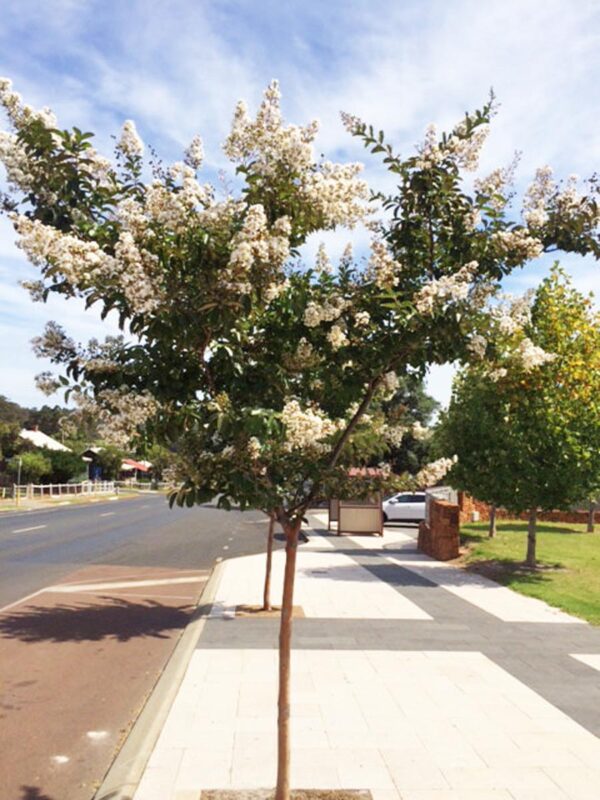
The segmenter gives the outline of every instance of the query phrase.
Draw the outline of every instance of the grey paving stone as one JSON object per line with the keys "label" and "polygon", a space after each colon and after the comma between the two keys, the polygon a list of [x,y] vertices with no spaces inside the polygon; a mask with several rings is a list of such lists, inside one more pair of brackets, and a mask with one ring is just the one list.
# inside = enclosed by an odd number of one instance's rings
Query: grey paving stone
{"label": "grey paving stone", "polygon": [[[440,651],[479,651],[594,734],[600,737],[600,672],[570,657],[572,653],[600,653],[600,629],[587,625],[504,622],[408,569],[390,562],[389,556],[407,560],[418,554],[415,548],[392,548],[370,551],[347,540],[341,548],[335,536],[337,551],[345,554],[370,573],[391,586],[430,615],[433,620],[347,619],[299,619],[294,622],[293,648],[302,649]],[[208,619],[198,643],[199,648],[240,648],[275,649],[278,644],[278,619],[235,618],[225,624],[219,619]]]}

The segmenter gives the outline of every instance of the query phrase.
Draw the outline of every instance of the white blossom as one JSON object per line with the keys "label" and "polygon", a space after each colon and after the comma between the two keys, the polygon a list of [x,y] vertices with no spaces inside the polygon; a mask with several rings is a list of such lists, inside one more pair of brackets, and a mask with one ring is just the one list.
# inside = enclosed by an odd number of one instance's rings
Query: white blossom
{"label": "white blossom", "polygon": [[481,359],[485,358],[487,346],[487,342],[486,338],[479,334],[473,334],[467,343],[467,348],[472,355],[477,359]]}
{"label": "white blossom", "polygon": [[281,418],[286,431],[286,448],[290,450],[302,449],[315,450],[323,453],[327,448],[323,445],[322,440],[332,435],[337,429],[336,424],[326,416],[324,412],[317,406],[305,409],[302,408],[297,400],[290,400],[285,405],[282,411]]}
{"label": "white blossom", "polygon": [[254,460],[258,459],[260,457],[262,449],[260,441],[257,437],[250,437],[247,448],[251,459]]}
{"label": "white blossom", "polygon": [[34,302],[43,302],[46,287],[42,280],[36,280],[34,281],[20,281],[20,285],[29,292],[31,300]]}
{"label": "white blossom", "polygon": [[353,259],[353,248],[351,243],[347,243],[345,247],[339,262],[340,268],[348,268],[351,266]]}
{"label": "white blossom", "polygon": [[358,311],[355,315],[354,320],[357,327],[366,327],[369,325],[371,318],[369,312],[365,311]]}
{"label": "white blossom", "polygon": [[289,237],[291,233],[291,224],[288,217],[280,217],[269,231],[265,210],[261,204],[256,204],[249,207],[244,219],[241,230],[234,236],[231,243],[232,249],[228,266],[228,277],[242,284],[247,281],[247,277],[256,262],[268,265],[269,268],[276,271],[281,269],[289,256],[290,250]]}
{"label": "white blossom", "polygon": [[146,250],[138,247],[132,234],[127,231],[121,231],[115,250],[115,256],[120,264],[119,282],[133,312],[140,314],[148,314],[156,310],[165,299],[161,288],[155,276],[158,272],[159,261],[157,257]]}
{"label": "white blossom", "polygon": [[307,305],[303,318],[304,324],[308,327],[312,328],[316,327],[323,322],[330,322],[339,318],[350,304],[350,302],[339,296],[335,295],[321,304],[311,300]]}
{"label": "white blossom", "polygon": [[443,158],[443,153],[439,146],[436,126],[432,123],[427,126],[423,143],[417,147],[419,156],[416,162],[417,169],[427,169],[435,166],[441,162]]}
{"label": "white blossom", "polygon": [[418,312],[426,316],[432,316],[439,307],[443,308],[450,303],[465,300],[469,294],[469,286],[475,275],[478,267],[478,262],[472,261],[462,267],[452,275],[443,276],[438,279],[433,279],[424,285],[413,297],[413,301]]}
{"label": "white blossom", "polygon": [[536,170],[535,176],[534,180],[528,188],[524,197],[523,212],[523,216],[526,222],[529,227],[537,228],[543,226],[547,220],[548,216],[546,209],[548,202],[556,190],[556,186],[552,178],[553,173],[549,165]]}
{"label": "white blossom", "polygon": [[525,337],[520,343],[516,351],[519,358],[525,371],[530,371],[549,362],[553,361],[556,357],[556,354],[549,353],[545,351],[540,347],[535,345],[529,338]]}
{"label": "white blossom", "polygon": [[202,139],[197,134],[193,139],[186,151],[184,161],[189,167],[196,171],[200,169],[204,159],[204,151]]}
{"label": "white blossom", "polygon": [[130,120],[126,120],[122,128],[121,136],[117,144],[117,149],[121,151],[127,158],[142,156],[144,151],[144,145],[136,129],[134,121]]}
{"label": "white blossom", "polygon": [[333,325],[328,334],[327,333],[327,338],[331,345],[334,350],[337,350],[344,346],[348,343],[348,338],[344,330],[338,325]]}
{"label": "white blossom", "polygon": [[398,275],[402,268],[401,264],[392,257],[385,244],[381,239],[374,239],[371,243],[371,253],[368,265],[368,276],[373,279],[376,285],[381,288],[390,288],[396,284],[398,279]]}
{"label": "white blossom", "polygon": [[365,218],[366,210],[364,203],[370,197],[367,183],[358,177],[364,166],[359,163],[337,164],[326,161],[320,164],[318,169],[308,171],[304,174],[300,184],[305,202],[323,217],[323,227],[334,227],[341,224],[351,229]]}
{"label": "white blossom", "polygon": [[101,438],[108,443],[126,447],[145,423],[156,414],[158,404],[151,394],[145,391],[140,393],[131,393],[125,388],[112,390],[106,389],[98,393],[96,402],[100,409],[100,415],[98,431]]}
{"label": "white blossom", "polygon": [[398,389],[399,385],[399,380],[397,375],[393,370],[384,374],[382,378],[382,386],[386,392],[392,394]]}
{"label": "white blossom", "polygon": [[41,392],[48,396],[54,394],[61,386],[60,382],[50,371],[46,371],[39,374],[35,377],[35,385]]}
{"label": "white blossom", "polygon": [[325,244],[321,242],[317,251],[315,263],[315,271],[319,274],[331,274],[332,270],[331,262],[326,251]]}
{"label": "white blossom", "polygon": [[97,278],[113,278],[117,271],[117,263],[115,258],[103,252],[96,242],[84,241],[70,234],[63,233],[55,228],[45,225],[38,220],[31,220],[23,215],[14,219],[15,228],[20,237],[16,245],[25,252],[31,262],[37,266],[43,266],[50,264],[56,267],[68,282],[79,288],[84,288],[91,285]]}
{"label": "white blossom", "polygon": [[32,186],[32,166],[27,156],[25,149],[18,141],[16,135],[5,131],[0,131],[0,160],[5,165],[7,180],[10,185],[26,192]]}
{"label": "white blossom", "polygon": [[491,205],[495,210],[499,211],[503,210],[507,203],[509,198],[510,188],[513,182],[516,169],[520,156],[516,154],[511,162],[507,167],[494,169],[489,175],[482,178],[477,178],[474,183],[477,193],[482,195],[485,199],[487,204]]}
{"label": "white blossom", "polygon": [[490,128],[488,124],[481,124],[471,131],[470,135],[465,135],[466,130],[465,123],[461,122],[454,130],[448,138],[444,149],[451,154],[458,166],[468,171],[474,171],[478,168],[479,162],[480,152],[488,137]]}
{"label": "white blossom", "polygon": [[296,350],[296,355],[297,359],[301,362],[306,362],[310,360],[314,353],[314,349],[312,345],[303,336],[298,343]]}
{"label": "white blossom", "polygon": [[507,368],[500,367],[493,370],[489,373],[489,377],[493,382],[497,382],[505,377],[508,373]]}
{"label": "white blossom", "polygon": [[382,432],[385,439],[392,447],[400,447],[404,437],[408,431],[407,426],[384,424]]}
{"label": "white blossom", "polygon": [[9,79],[0,77],[0,103],[5,109],[14,127],[19,130],[23,128],[29,123],[36,120],[40,122],[48,129],[55,129],[59,126],[56,117],[52,111],[46,107],[40,110],[33,109],[31,106],[23,105],[21,96],[12,90],[12,83]]}
{"label": "white blossom", "polygon": [[365,128],[365,123],[357,116],[341,111],[340,116],[344,127],[349,133],[354,134],[361,132]]}
{"label": "white blossom", "polygon": [[439,483],[456,462],[456,456],[453,458],[442,458],[428,464],[418,472],[415,478],[418,486],[425,487],[432,487]]}
{"label": "white blossom", "polygon": [[422,441],[428,439],[431,435],[431,430],[423,425],[418,421],[412,425],[411,434],[415,440]]}
{"label": "white blossom", "polygon": [[518,228],[517,229],[497,232],[493,234],[492,239],[499,247],[504,256],[509,256],[517,259],[521,261],[533,259],[539,257],[543,252],[543,246],[540,240],[530,235],[526,229]]}

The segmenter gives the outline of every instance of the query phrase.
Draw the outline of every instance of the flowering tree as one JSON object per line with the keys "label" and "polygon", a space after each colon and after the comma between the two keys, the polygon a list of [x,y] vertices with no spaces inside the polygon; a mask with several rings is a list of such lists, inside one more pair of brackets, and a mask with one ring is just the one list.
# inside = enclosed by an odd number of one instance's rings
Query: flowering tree
{"label": "flowering tree", "polygon": [[[456,380],[451,405],[443,416],[437,435],[446,452],[459,454],[448,478],[454,485],[489,503],[503,506],[516,513],[530,510],[526,563],[533,568],[536,562],[536,518],[538,509],[566,508],[596,494],[600,485],[600,316],[591,302],[574,289],[565,275],[556,268],[533,295],[498,305],[491,323],[495,328],[490,359],[470,366]],[[515,337],[520,340],[518,345],[510,341]]]}
{"label": "flowering tree", "polygon": [[[565,201],[562,188],[540,200],[537,218],[524,224],[510,220],[504,170],[478,183],[473,197],[464,189],[462,171],[475,168],[492,112],[491,103],[439,138],[431,130],[416,155],[401,160],[366,124],[345,115],[346,126],[373,150],[384,153],[386,163],[399,180],[398,194],[377,198],[389,222],[376,222],[367,216],[368,191],[357,165],[315,161],[312,145],[318,126],[285,125],[281,118],[277,85],[271,84],[255,117],[239,104],[224,149],[236,168],[239,192],[218,197],[215,188],[196,179],[202,160],[202,142],[195,138],[181,163],[146,171],[141,142],[131,121],[125,124],[114,164],[97,154],[89,133],[59,130],[51,113],[27,108],[5,80],[0,95],[13,129],[0,137],[0,150],[13,191],[4,200],[24,251],[41,270],[42,281],[29,287],[38,300],[53,292],[83,297],[106,313],[115,310],[136,341],[116,337],[84,347],[76,346],[59,326],[49,326],[37,349],[55,362],[82,408],[91,401],[103,411],[102,425],[124,437],[137,432],[168,444],[177,440],[179,488],[170,501],[192,506],[218,495],[220,507],[260,508],[282,525],[287,542],[280,630],[278,800],[289,798],[289,686],[291,623],[297,543],[302,517],[316,494],[350,490],[366,493],[385,484],[386,476],[352,487],[346,463],[359,441],[398,442],[403,421],[381,412],[398,386],[398,375],[422,375],[428,363],[471,358],[480,352],[489,314],[485,307],[502,274],[553,247],[598,254],[597,206],[592,194]],[[374,234],[366,267],[347,250],[335,269],[321,247],[313,267],[307,269],[298,258],[298,248],[316,231],[366,222]],[[437,481],[451,463],[447,460],[432,465],[420,478]]]}

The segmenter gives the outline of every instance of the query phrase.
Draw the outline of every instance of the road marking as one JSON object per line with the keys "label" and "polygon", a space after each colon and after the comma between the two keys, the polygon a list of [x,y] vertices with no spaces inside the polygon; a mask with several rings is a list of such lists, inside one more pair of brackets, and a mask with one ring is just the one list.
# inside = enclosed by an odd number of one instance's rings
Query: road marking
{"label": "road marking", "polygon": [[21,533],[42,529],[47,527],[46,523],[45,525],[41,525],[18,529],[13,530],[12,533]]}
{"label": "road marking", "polygon": [[109,516],[114,515],[117,513],[115,512],[105,512],[98,515],[101,517],[105,517]]}
{"label": "road marking", "polygon": [[102,731],[87,731],[87,737],[93,740],[100,740],[105,738],[109,735],[107,731],[102,730]]}
{"label": "road marking", "polygon": [[94,590],[106,590],[122,588],[130,588],[165,585],[192,583],[198,582],[204,578],[204,574],[196,576],[162,579],[154,579],[131,581],[120,581],[99,583],[77,584],[59,585],[47,587],[47,591],[61,593],[71,593],[84,592]]}
{"label": "road marking", "polygon": [[0,609],[0,613],[3,613],[18,605],[27,601],[43,593],[47,589],[43,588],[21,598],[1,608]]}
{"label": "road marking", "polygon": [[62,755],[57,755],[52,757],[52,761],[57,764],[62,764],[66,763],[70,760],[68,756]]}

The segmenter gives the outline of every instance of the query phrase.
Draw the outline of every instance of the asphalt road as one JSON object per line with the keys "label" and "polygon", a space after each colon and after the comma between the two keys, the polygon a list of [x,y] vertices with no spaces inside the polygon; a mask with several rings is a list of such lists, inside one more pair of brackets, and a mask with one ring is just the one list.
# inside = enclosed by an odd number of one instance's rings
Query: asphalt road
{"label": "asphalt road", "polygon": [[209,506],[169,510],[164,497],[147,495],[135,499],[0,517],[0,800],[90,800],[169,658],[194,609],[216,560],[265,551],[267,519],[258,513],[223,512]]}
{"label": "asphalt road", "polygon": [[190,509],[169,509],[164,496],[144,495],[140,498],[44,511],[13,513],[0,516],[0,609],[60,580],[70,572],[89,564],[206,569],[212,568],[216,559],[259,552],[265,548],[266,517],[258,513],[223,512],[207,505]]}

